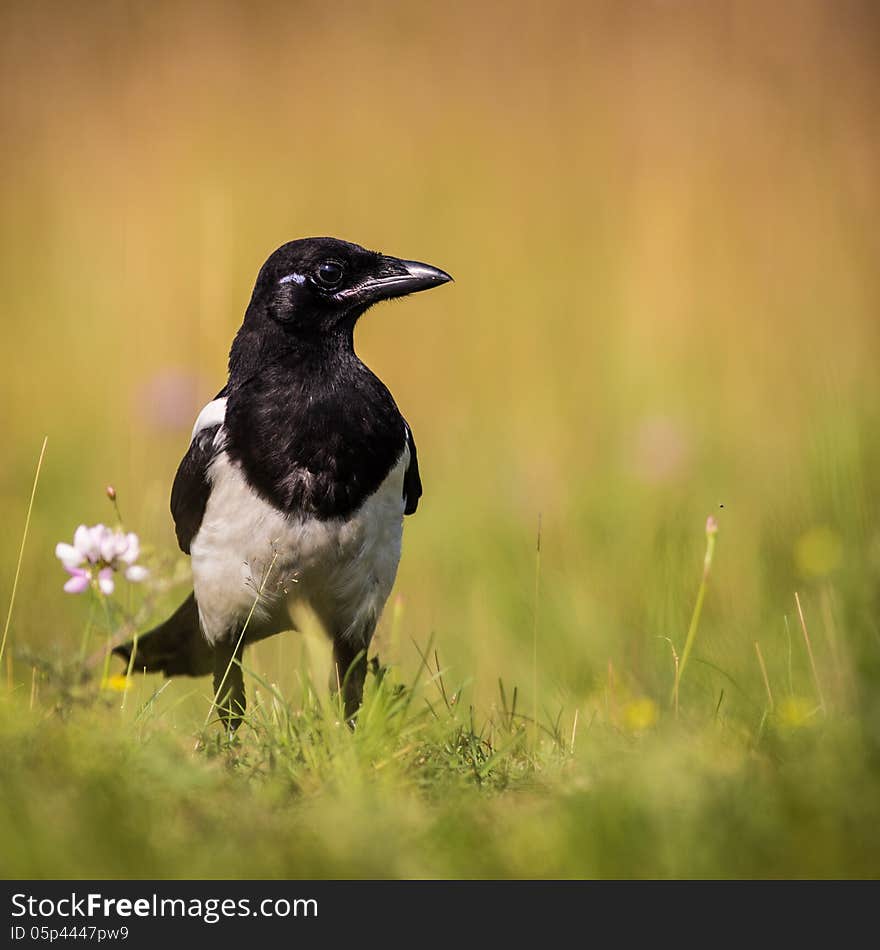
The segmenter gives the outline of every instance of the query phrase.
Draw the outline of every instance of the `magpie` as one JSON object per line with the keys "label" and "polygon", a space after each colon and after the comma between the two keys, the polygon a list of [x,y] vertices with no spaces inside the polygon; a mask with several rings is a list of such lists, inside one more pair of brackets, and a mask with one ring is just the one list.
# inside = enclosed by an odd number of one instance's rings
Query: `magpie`
{"label": "magpie", "polygon": [[445,271],[423,263],[391,257],[338,239],[323,237],[290,241],[272,253],[259,272],[249,304],[230,351],[226,386],[199,412],[186,453],[174,478],[170,504],[179,546],[191,559],[194,591],[164,623],[114,650],[137,670],[187,676],[213,675],[215,702],[229,731],[237,729],[247,705],[240,658],[246,645],[295,627],[295,607],[309,604],[332,641],[335,687],[341,689],[346,719],[350,721],[360,706],[367,667],[367,650],[396,575],[401,552],[403,516],[415,513],[422,491],[414,437],[388,389],[355,353],[353,338],[356,322],[375,303],[436,287],[453,279]]}

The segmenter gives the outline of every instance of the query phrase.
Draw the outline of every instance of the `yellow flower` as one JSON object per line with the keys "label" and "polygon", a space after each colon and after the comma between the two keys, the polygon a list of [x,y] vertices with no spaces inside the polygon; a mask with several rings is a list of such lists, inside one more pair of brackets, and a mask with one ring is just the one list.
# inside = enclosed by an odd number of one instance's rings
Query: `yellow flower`
{"label": "yellow flower", "polygon": [[802,697],[792,696],[783,700],[779,705],[777,710],[780,724],[785,727],[795,729],[808,725],[817,710],[815,704]]}
{"label": "yellow flower", "polygon": [[131,683],[127,677],[123,674],[116,674],[102,679],[101,684],[102,689],[120,692],[124,692],[131,687]]}
{"label": "yellow flower", "polygon": [[656,703],[649,698],[643,697],[631,701],[625,704],[622,709],[622,718],[624,727],[630,732],[639,733],[651,728],[657,721],[659,712]]}
{"label": "yellow flower", "polygon": [[805,576],[820,576],[828,574],[840,564],[843,547],[840,536],[829,526],[816,526],[803,533],[796,542],[794,550],[795,563],[800,573]]}

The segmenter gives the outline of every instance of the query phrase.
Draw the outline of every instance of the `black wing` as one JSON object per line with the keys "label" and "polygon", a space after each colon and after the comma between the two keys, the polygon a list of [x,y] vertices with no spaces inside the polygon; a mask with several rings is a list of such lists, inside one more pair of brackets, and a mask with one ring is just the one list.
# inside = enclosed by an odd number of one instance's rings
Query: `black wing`
{"label": "black wing", "polygon": [[410,428],[406,425],[407,440],[410,456],[408,466],[404,476],[403,489],[403,495],[405,502],[404,514],[411,515],[417,510],[419,500],[422,495],[422,485],[419,472],[416,446]]}
{"label": "black wing", "polygon": [[220,449],[214,444],[215,436],[220,428],[219,424],[201,430],[192,441],[188,450],[178,468],[172,488],[170,505],[179,546],[184,553],[189,554],[192,541],[198,532],[203,518],[211,488],[207,473],[209,466]]}

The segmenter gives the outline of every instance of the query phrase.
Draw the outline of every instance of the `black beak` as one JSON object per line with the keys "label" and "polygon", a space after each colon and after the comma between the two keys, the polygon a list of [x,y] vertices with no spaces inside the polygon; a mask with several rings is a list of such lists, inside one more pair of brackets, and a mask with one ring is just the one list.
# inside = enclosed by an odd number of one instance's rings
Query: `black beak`
{"label": "black beak", "polygon": [[424,263],[383,256],[376,276],[368,278],[357,286],[343,291],[336,295],[338,299],[367,306],[379,301],[407,295],[436,287],[453,280],[451,276],[443,270]]}

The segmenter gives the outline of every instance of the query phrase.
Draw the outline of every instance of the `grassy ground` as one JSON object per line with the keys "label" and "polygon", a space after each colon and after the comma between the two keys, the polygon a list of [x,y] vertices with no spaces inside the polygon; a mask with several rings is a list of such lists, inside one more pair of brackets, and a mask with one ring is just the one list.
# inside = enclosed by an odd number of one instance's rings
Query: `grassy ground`
{"label": "grassy ground", "polygon": [[[6,617],[37,455],[48,436],[7,642],[0,665],[0,874],[7,876],[877,876],[880,868],[880,528],[876,484],[880,461],[880,302],[876,18],[869,3],[575,4],[423,10],[402,3],[355,7],[343,19],[316,5],[172,4],[92,4],[89,16],[52,3],[5,4],[0,15],[0,122],[10,145],[0,153],[0,281],[2,303],[0,621]],[[381,667],[354,733],[340,724],[325,687],[330,660],[319,632],[275,638],[247,654],[252,719],[232,748],[208,725],[209,683],[134,677],[124,692],[82,666],[130,616],[143,629],[187,594],[187,560],[176,552],[166,497],[196,411],[223,382],[225,354],[263,257],[286,238],[325,232],[445,267],[456,284],[370,313],[358,331],[358,351],[392,388],[417,437],[426,495],[407,527],[399,581],[375,642]],[[142,588],[119,586],[109,616],[60,591],[64,576],[52,551],[81,522],[111,521],[105,484],[115,484],[126,526],[142,536],[153,580]],[[708,515],[720,525],[700,621],[675,702],[672,688],[702,580]]]}

